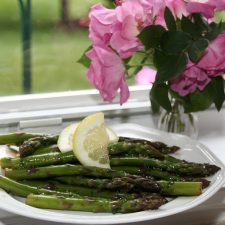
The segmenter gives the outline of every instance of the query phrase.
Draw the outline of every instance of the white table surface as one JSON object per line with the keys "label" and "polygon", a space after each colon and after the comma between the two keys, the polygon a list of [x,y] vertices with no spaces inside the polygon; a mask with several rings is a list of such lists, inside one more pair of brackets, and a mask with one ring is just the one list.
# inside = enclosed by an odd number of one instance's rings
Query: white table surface
{"label": "white table surface", "polygon": [[[138,223],[138,225],[161,225],[163,224],[170,225],[183,224],[181,225],[192,224],[196,225],[211,224],[217,224],[225,220],[225,188],[222,188],[218,193],[209,200],[201,205],[191,210],[178,214],[164,218],[146,222]],[[204,144],[216,154],[221,160],[225,165],[225,109],[219,113],[210,109],[209,111],[205,112],[198,113],[199,123],[199,135],[198,140]],[[57,223],[36,220],[15,215],[0,210],[0,225],[4,224],[9,225],[19,224],[24,225],[29,224],[34,225],[39,224],[52,225]],[[135,115],[126,121],[121,121],[124,122],[129,122],[136,123],[142,125],[151,127],[155,127],[155,118],[150,116],[144,116]],[[112,121],[108,120],[113,124],[121,122],[119,119],[115,119]]]}

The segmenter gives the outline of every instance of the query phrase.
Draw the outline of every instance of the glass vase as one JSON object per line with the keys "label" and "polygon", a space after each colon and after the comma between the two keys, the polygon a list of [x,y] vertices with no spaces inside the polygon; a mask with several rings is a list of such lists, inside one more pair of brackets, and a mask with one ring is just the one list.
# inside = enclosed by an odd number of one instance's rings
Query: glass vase
{"label": "glass vase", "polygon": [[177,133],[189,136],[190,137],[196,139],[198,136],[198,122],[197,115],[193,113],[185,113],[184,110],[183,105],[178,102],[179,101],[174,100],[173,102],[172,100],[172,111],[168,112],[164,110],[161,113],[158,123],[158,128],[161,130],[173,133]]}

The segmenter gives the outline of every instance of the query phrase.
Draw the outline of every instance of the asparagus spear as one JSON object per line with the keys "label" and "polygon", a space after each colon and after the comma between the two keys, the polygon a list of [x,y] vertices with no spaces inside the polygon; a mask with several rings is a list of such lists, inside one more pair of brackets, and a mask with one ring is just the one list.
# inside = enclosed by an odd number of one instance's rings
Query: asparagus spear
{"label": "asparagus spear", "polygon": [[[112,201],[105,199],[100,199],[88,197],[82,197],[76,194],[66,193],[57,191],[53,191],[45,189],[41,189],[20,183],[12,180],[1,175],[0,176],[0,188],[2,188],[8,192],[24,197],[31,196],[40,196],[32,194],[46,194],[44,195],[39,195],[46,199],[45,203],[50,204],[51,199],[59,199],[63,200],[69,198],[77,199],[75,200],[76,206],[73,207],[74,210],[89,211],[88,206],[94,212],[98,212],[98,207],[102,208],[105,206],[104,203],[111,205],[111,209],[115,211],[108,211],[110,212],[122,212],[120,213],[131,212],[135,209],[139,211],[150,209],[155,209],[162,205],[162,204],[166,203],[166,199],[158,195],[154,194],[146,196],[138,200],[136,199],[131,201],[127,201],[122,200],[118,201]],[[27,204],[39,207],[35,204],[40,203],[35,199],[32,201],[26,200]],[[67,204],[62,204],[63,208],[55,208],[57,209],[69,209]],[[118,206],[123,203],[123,209],[117,209],[117,202],[118,202]],[[61,196],[59,197],[53,197],[53,195]],[[50,207],[44,206],[42,208],[48,208]],[[128,208],[128,206],[136,208]],[[60,204],[57,206],[57,203],[55,207],[60,206]],[[102,212],[108,212],[107,210]],[[126,212],[124,209],[127,209]],[[133,203],[134,205],[130,204]],[[137,203],[138,205],[134,204]]]}
{"label": "asparagus spear", "polygon": [[[60,192],[64,192],[75,193],[81,196],[87,196],[100,198],[104,198],[113,200],[120,199],[124,199],[128,200],[130,199],[134,199],[148,195],[150,191],[147,193],[143,192],[141,189],[137,192],[132,193],[128,193],[117,189],[118,190],[101,190],[96,188],[86,187],[75,185],[69,185],[60,183],[56,181],[51,181],[47,182],[42,180],[35,181],[37,180],[28,180],[26,181],[21,181],[22,183],[39,188],[44,189],[42,188]],[[152,189],[153,193],[155,192],[159,193],[161,190],[160,185],[156,182],[152,182],[152,186],[154,186]]]}
{"label": "asparagus spear", "polygon": [[6,191],[19,196],[24,197],[25,197],[31,193],[35,194],[39,194],[58,195],[63,196],[70,197],[68,196],[72,197],[72,196],[76,197],[80,197],[79,195],[75,194],[59,192],[60,191],[54,191],[42,188],[39,188],[23,184],[8,178],[1,175],[0,176],[0,188],[4,189]]}
{"label": "asparagus spear", "polygon": [[5,171],[5,176],[16,180],[33,179],[46,178],[59,176],[70,175],[78,175],[85,176],[106,178],[123,177],[128,175],[130,175],[123,171],[117,171],[109,169],[93,167],[85,167],[81,165],[64,164],[64,165],[49,166],[45,167],[40,167],[28,169],[19,169],[15,170],[7,169]]}
{"label": "asparagus spear", "polygon": [[162,161],[155,159],[140,158],[123,157],[114,157],[110,159],[110,164],[114,166],[126,165],[131,166],[142,166],[153,168],[157,168],[170,172],[182,175],[191,176],[201,176],[203,177],[211,175],[217,172],[217,171],[221,169],[215,165],[205,164],[192,163],[180,162],[176,162],[174,163],[166,160]]}
{"label": "asparagus spear", "polygon": [[159,183],[155,181],[148,177],[144,177],[132,175],[129,175],[129,176],[117,178],[107,179],[99,179],[95,178],[95,179],[87,177],[75,176],[70,176],[56,177],[55,179],[61,182],[72,185],[78,185],[88,187],[93,187],[98,189],[122,190],[121,191],[125,192],[136,191],[134,190],[153,192],[158,192],[160,191],[160,187]]}
{"label": "asparagus spear", "polygon": [[26,179],[33,179],[44,178],[61,176],[66,175],[81,175],[86,176],[101,177],[106,178],[125,177],[129,175],[126,172],[122,171],[118,171],[107,169],[92,167],[85,167],[78,165],[72,165],[69,164],[65,165],[55,166],[43,167],[35,168],[32,170],[7,170],[5,171],[5,175],[10,178],[15,179],[21,180]]}
{"label": "asparagus spear", "polygon": [[[6,176],[13,179],[30,179],[43,178],[59,176],[66,175],[82,175],[86,176],[103,177],[109,178],[122,177],[129,177],[129,176],[126,172],[100,168],[92,167],[85,167],[78,165],[72,165],[69,164],[65,165],[56,166],[42,167],[36,168],[29,170],[6,170],[5,173]],[[149,186],[154,185],[150,188],[156,188],[157,190],[157,183],[155,183],[148,179],[149,183],[147,183],[147,178],[137,177],[132,177],[136,179],[136,182],[139,182],[139,187],[141,186],[146,188],[148,184]],[[121,181],[119,178],[117,181]]]}
{"label": "asparagus spear", "polygon": [[[118,171],[107,169],[92,167],[86,167],[79,165],[64,164],[66,165],[53,166],[32,168],[27,170],[26,169],[10,170],[5,171],[6,176],[16,179],[29,179],[47,177],[67,175],[88,175],[96,177],[102,177],[109,178],[118,177],[122,177],[128,175],[123,171]],[[217,172],[220,168],[214,165],[205,164],[189,163],[190,164],[184,163],[173,163],[166,161],[162,161],[154,159],[136,158],[111,158],[110,161],[111,165],[117,166],[119,165],[138,166],[156,168],[164,170],[170,172],[187,176],[202,176],[202,177],[206,176],[211,175]]]}
{"label": "asparagus spear", "polygon": [[0,164],[2,168],[14,168],[12,169],[21,168],[31,168],[41,166],[45,166],[59,164],[72,163],[77,162],[77,159],[75,157],[73,152],[69,152],[61,153],[57,152],[53,152],[51,153],[47,153],[39,155],[33,155],[25,157],[20,158],[22,157],[9,158],[7,157],[0,159]]}
{"label": "asparagus spear", "polygon": [[127,173],[136,175],[140,175],[149,176],[153,177],[158,180],[175,181],[184,181],[186,180],[182,177],[178,175],[172,174],[165,171],[161,171],[161,170],[144,167],[132,166],[113,166],[111,167],[113,170],[120,171],[124,171]]}
{"label": "asparagus spear", "polygon": [[[155,168],[160,168],[158,169],[178,174],[190,176],[206,176],[211,175],[217,172],[220,168],[214,165],[205,164],[191,163],[177,159],[173,160],[163,160],[163,161],[151,158],[146,158],[124,157],[110,157],[110,164],[113,166],[137,166]],[[4,158],[0,161],[2,168],[16,168],[23,167],[27,168],[37,166],[41,166],[54,164],[67,163],[76,162],[75,157],[71,151],[66,153],[53,153],[44,155],[32,156],[24,158],[16,158],[12,159],[8,158]]]}
{"label": "asparagus spear", "polygon": [[[46,134],[26,133],[10,133],[8,134],[1,134],[0,137],[0,144],[12,144],[19,145],[23,143],[25,141],[27,141],[32,138],[41,137],[48,137],[50,136]],[[148,145],[154,148],[163,152],[164,151],[169,151],[169,153],[173,153],[175,151],[179,149],[179,147],[175,146],[168,147],[167,145],[161,142],[153,142],[141,139],[137,139],[125,137],[120,137],[119,141],[121,141],[131,143],[140,143],[146,145]],[[59,137],[57,136],[56,136],[57,138]]]}
{"label": "asparagus spear", "polygon": [[57,135],[53,136],[47,135],[49,136],[42,136],[31,138],[25,141],[19,148],[20,156],[23,157],[29,155],[31,155],[36,150],[41,147],[46,146],[57,143],[58,137]]}
{"label": "asparagus spear", "polygon": [[[20,158],[22,157],[9,158],[7,157],[0,159],[0,164],[2,168],[14,168],[12,169],[21,168],[31,168],[41,166],[46,166],[58,164],[71,163],[78,162],[73,152],[71,151],[69,152],[62,153],[60,152],[56,152],[46,153],[39,155],[33,155],[25,157]],[[46,147],[46,150],[50,150],[52,149],[47,149]],[[53,146],[53,150],[54,152],[54,148]]]}
{"label": "asparagus spear", "polygon": [[159,181],[160,184],[162,189],[161,194],[168,196],[191,196],[200,195],[202,192],[202,183],[200,182],[175,182]]}
{"label": "asparagus spear", "polygon": [[[138,195],[134,193],[132,194],[119,193],[107,191],[99,191],[95,189],[88,188],[76,186],[57,184],[59,183],[49,182],[49,183],[33,181],[22,181],[25,183],[18,182],[10,179],[1,175],[0,176],[0,188],[17,195],[24,197],[31,193],[38,194],[42,194],[54,195],[52,194],[63,196],[70,196],[79,197],[82,195],[87,196],[107,198],[114,199],[122,198],[123,199],[134,199],[140,196],[148,196],[149,193],[145,194],[141,191]],[[160,181],[159,184],[154,191],[161,192],[166,195],[171,195],[175,196],[180,195],[197,195],[201,194],[201,186],[202,188],[201,182],[172,182]]]}
{"label": "asparagus spear", "polygon": [[210,185],[210,181],[204,178],[194,177],[185,177],[173,174],[168,172],[150,168],[143,168],[132,166],[113,166],[112,169],[115,170],[124,171],[130,174],[139,175],[151,176],[157,180],[162,180],[174,182],[180,181],[180,182],[184,181],[195,182],[201,182],[202,184],[202,188],[205,188],[209,186]]}
{"label": "asparagus spear", "polygon": [[[158,181],[157,184],[157,188],[154,187],[155,184],[152,182],[151,186],[154,186],[149,189],[149,184],[148,187],[144,186],[144,190],[150,192],[161,193],[167,196],[191,196],[200,195],[202,192],[202,183],[200,182],[184,182]],[[93,179],[89,178],[65,176],[66,177],[62,177],[56,178],[56,179],[70,185],[79,185],[97,188],[98,189],[106,188],[113,189],[118,189],[118,188],[123,192],[131,191],[128,189],[124,189],[117,185],[122,180],[123,183],[127,183],[127,178],[124,182],[122,178],[116,178],[118,181],[116,179],[116,185],[114,185],[115,181],[115,179],[111,180],[103,179]],[[139,185],[135,188],[131,190],[134,191],[139,191],[143,190],[143,187],[139,187]]]}
{"label": "asparagus spear", "polygon": [[110,156],[111,155],[120,155],[127,154],[127,153],[132,155],[132,154],[136,155],[137,154],[141,154],[146,155],[146,156],[155,158],[164,159],[164,154],[160,153],[158,150],[153,147],[149,145],[144,145],[141,143],[135,143],[121,142],[117,142],[119,143],[114,143],[109,145],[108,148]]}
{"label": "asparagus spear", "polygon": [[159,151],[164,154],[168,154],[173,153],[179,150],[181,148],[177,146],[167,146],[165,143],[161,142],[154,142],[142,139],[133,138],[127,137],[119,137],[119,142],[137,143],[139,143],[141,144],[150,146],[158,150]]}
{"label": "asparagus spear", "polygon": [[[163,154],[159,151],[153,147],[149,145],[144,145],[141,143],[117,142],[119,143],[117,143],[109,144],[108,148],[110,156],[111,155],[118,155],[137,156],[150,157],[162,159],[168,158],[169,159],[175,159],[174,157]],[[55,152],[60,152],[60,151],[57,146],[58,145],[50,145],[52,146],[43,147],[39,149],[38,149],[31,155],[36,155]]]}
{"label": "asparagus spear", "polygon": [[37,137],[44,136],[43,134],[25,133],[10,133],[8,134],[1,134],[0,137],[0,145],[11,144],[19,145],[23,143],[25,141],[31,138]]}
{"label": "asparagus spear", "polygon": [[60,151],[57,145],[56,144],[52,144],[54,145],[46,146],[42,147],[37,149],[32,155],[39,155],[49,153],[59,152],[60,154]]}
{"label": "asparagus spear", "polygon": [[70,210],[78,211],[95,212],[121,213],[128,213],[141,211],[153,209],[158,209],[159,207],[167,202],[165,198],[156,194],[149,195],[148,197],[135,199],[136,200],[124,201],[111,201],[104,199],[100,200],[88,199],[66,198],[56,197],[57,196],[36,195],[30,194],[26,200],[26,204],[36,207],[41,208],[57,209]]}
{"label": "asparagus spear", "polygon": [[1,188],[13,194],[23,197],[25,197],[30,194],[37,194],[56,195],[60,196],[69,197],[84,198],[81,196],[92,197],[96,197],[91,199],[95,199],[103,198],[114,199],[136,199],[137,197],[148,196],[149,194],[142,193],[136,194],[134,193],[130,194],[105,191],[98,192],[98,191],[94,189],[68,185],[64,185],[52,182],[47,183],[42,181],[34,181],[30,182],[28,181],[18,182],[8,178],[1,175],[0,176],[0,188]]}
{"label": "asparagus spear", "polygon": [[[34,155],[29,156],[25,157],[5,158],[0,159],[0,165],[4,168],[30,168],[40,166],[45,166],[58,164],[71,163],[78,162],[78,161],[75,157],[74,153],[71,151],[69,152],[64,153],[58,152],[53,152],[48,154]],[[179,163],[184,164],[184,163],[188,164],[189,162],[172,157],[172,156],[167,155],[163,157],[165,160],[170,162],[173,163]],[[116,159],[111,157],[110,160],[111,165],[116,165],[121,161],[125,158],[124,157],[119,160],[120,158],[117,161]],[[133,156],[127,156],[126,159],[130,158],[131,159],[137,159]],[[147,160],[146,159],[145,157],[140,157],[138,158],[143,158],[143,160]],[[148,164],[151,162],[153,161],[149,161]]]}

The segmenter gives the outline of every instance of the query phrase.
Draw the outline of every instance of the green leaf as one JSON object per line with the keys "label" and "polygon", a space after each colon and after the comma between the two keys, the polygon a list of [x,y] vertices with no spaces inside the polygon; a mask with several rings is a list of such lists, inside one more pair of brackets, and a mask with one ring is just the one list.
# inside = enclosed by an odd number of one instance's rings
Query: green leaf
{"label": "green leaf", "polygon": [[89,49],[90,51],[92,47],[90,45],[85,51],[81,57],[77,62],[81,64],[87,68],[89,68],[91,63],[91,60],[85,55],[87,51],[88,53]]}
{"label": "green leaf", "polygon": [[208,109],[211,105],[213,101],[212,99],[212,95],[208,89],[206,88],[202,91],[196,90],[196,91],[188,96],[189,100],[190,101],[185,101],[184,108],[186,113],[187,112],[193,112],[202,111]]}
{"label": "green leaf", "polygon": [[175,31],[177,30],[176,23],[175,19],[172,13],[168,7],[165,8],[164,16],[165,20],[168,30]]}
{"label": "green leaf", "polygon": [[200,33],[203,34],[207,33],[209,29],[209,25],[207,21],[205,20],[201,14],[195,13],[193,14],[192,15],[193,19],[196,26],[196,29],[199,30]]}
{"label": "green leaf", "polygon": [[201,33],[201,30],[197,29],[197,28],[196,24],[191,21],[191,19],[187,18],[189,17],[182,16],[181,23],[181,27],[182,31],[183,31],[190,34],[193,38],[200,37]]}
{"label": "green leaf", "polygon": [[192,112],[202,111],[205,110],[210,107],[213,102],[213,93],[212,89],[209,83],[203,91],[198,90],[198,89],[193,93],[190,94],[186,96],[181,96],[177,93],[170,90],[170,95],[177,99],[182,103],[184,107],[184,111],[187,113]]}
{"label": "green leaf", "polygon": [[187,56],[183,53],[174,55],[170,54],[164,54],[164,53],[159,51],[155,51],[154,58],[154,62],[156,66],[157,70],[156,81],[154,82],[158,83],[162,83],[166,81],[168,81],[172,79],[179,74],[182,73],[186,66],[187,62]]}
{"label": "green leaf", "polygon": [[149,93],[150,103],[151,101],[151,107],[153,114],[158,114],[160,111],[160,106],[155,100],[151,98],[151,90]]}
{"label": "green leaf", "polygon": [[[142,64],[143,64],[147,61],[148,57],[149,56],[142,52],[136,52],[131,58],[128,63],[126,67],[127,67],[128,71],[129,77],[133,77],[141,70],[143,66]],[[134,67],[131,65],[140,65],[135,67]]]}
{"label": "green leaf", "polygon": [[221,29],[224,30],[225,30],[225,22],[221,22]]}
{"label": "green leaf", "polygon": [[203,111],[209,108],[213,102],[214,102],[218,111],[220,110],[225,99],[224,88],[224,81],[222,77],[217,77],[212,80],[206,87],[203,91],[197,90],[193,93],[190,94],[186,96],[181,96],[177,93],[170,90],[170,92],[171,96],[178,100],[183,104],[185,112],[187,113],[192,112]]}
{"label": "green leaf", "polygon": [[190,44],[191,40],[191,36],[187,33],[180,31],[169,31],[165,33],[164,33],[162,37],[161,44],[162,50],[169,54],[178,54],[180,53]]}
{"label": "green leaf", "polygon": [[209,30],[205,37],[206,38],[209,40],[212,40],[216,38],[219,34],[223,32],[223,30],[222,23],[217,24],[213,22],[209,25]]}
{"label": "green leaf", "polygon": [[152,26],[148,26],[142,30],[138,37],[140,37],[139,38],[147,50],[151,48],[156,48],[160,45],[160,41],[162,36],[166,31],[162,26],[158,25],[150,25]]}
{"label": "green leaf", "polygon": [[172,108],[171,107],[171,103],[169,99],[169,94],[168,96],[169,89],[168,85],[164,84],[154,84],[152,88],[151,87],[150,95],[151,103],[152,101],[154,105],[152,105],[153,107],[152,109],[154,113],[154,107],[159,105],[163,107],[163,108],[169,112],[170,112]]}
{"label": "green leaf", "polygon": [[127,64],[129,63],[132,58],[133,57],[128,57],[130,58],[123,59],[124,63]]}
{"label": "green leaf", "polygon": [[217,77],[213,79],[209,85],[210,90],[211,88],[211,92],[213,95],[213,101],[215,104],[217,110],[218,110],[219,112],[222,107],[223,103],[225,99],[224,86],[224,79],[221,77]]}
{"label": "green leaf", "polygon": [[134,52],[136,53],[132,55],[129,59],[129,61],[125,61],[128,65],[131,64],[129,65],[136,64],[140,64],[145,57],[146,59],[146,53],[144,52],[145,53],[141,52],[137,51],[138,52]]}
{"label": "green leaf", "polygon": [[108,7],[106,8],[110,8],[114,9],[115,7],[115,2],[112,0],[108,0],[104,2],[104,5]]}
{"label": "green leaf", "polygon": [[208,46],[209,43],[207,39],[203,38],[201,38],[193,42],[190,46],[188,50],[189,58],[190,58],[192,62],[194,62],[198,61],[201,57],[205,50]]}

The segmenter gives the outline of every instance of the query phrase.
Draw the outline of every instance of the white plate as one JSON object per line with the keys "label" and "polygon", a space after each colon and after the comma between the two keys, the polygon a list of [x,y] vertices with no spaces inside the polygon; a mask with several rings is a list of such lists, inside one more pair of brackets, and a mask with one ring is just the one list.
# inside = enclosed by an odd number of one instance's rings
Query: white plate
{"label": "white plate", "polygon": [[15,198],[4,191],[0,189],[0,208],[13,213],[32,218],[57,222],[80,224],[116,224],[133,222],[137,222],[156,219],[175,214],[192,208],[204,202],[216,193],[223,185],[225,176],[225,169],[221,161],[206,147],[200,143],[187,137],[181,135],[171,134],[133,124],[123,124],[113,127],[119,135],[162,141],[170,145],[177,145],[181,147],[181,150],[176,153],[176,157],[185,159],[191,161],[195,161],[195,162],[215,164],[222,169],[210,178],[212,184],[207,188],[206,188],[200,196],[194,197],[179,197],[164,205],[157,210],[126,214],[117,214],[115,215],[107,213],[95,213],[77,212],[54,210],[45,210],[32,207],[24,204],[22,198]]}

